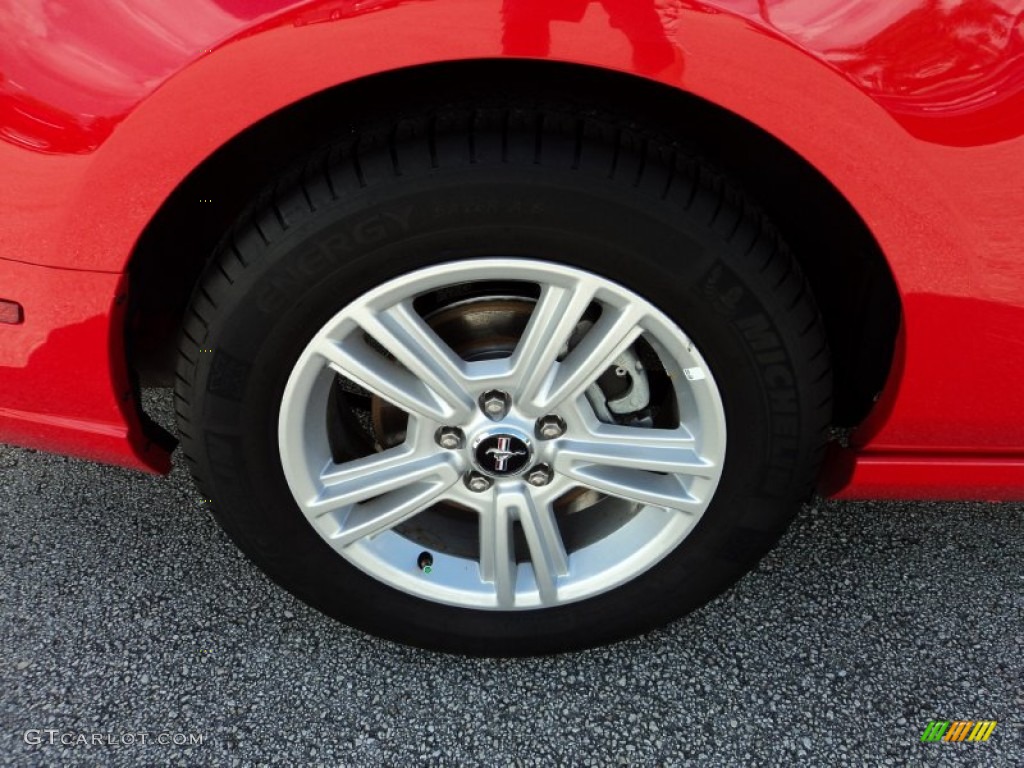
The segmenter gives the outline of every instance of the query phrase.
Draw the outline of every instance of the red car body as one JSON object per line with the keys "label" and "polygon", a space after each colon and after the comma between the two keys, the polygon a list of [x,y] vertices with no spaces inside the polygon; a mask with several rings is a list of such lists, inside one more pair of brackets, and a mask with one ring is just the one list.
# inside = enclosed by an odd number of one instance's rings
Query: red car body
{"label": "red car body", "polygon": [[795,152],[832,184],[866,225],[885,257],[899,293],[902,319],[888,382],[868,417],[828,459],[821,490],[844,497],[1024,499],[1024,51],[1023,0],[909,0],[884,4],[863,0],[612,0],[548,3],[531,0],[253,0],[208,0],[48,3],[0,2],[0,300],[19,304],[0,325],[0,440],[161,473],[170,467],[169,446],[146,438],[125,346],[130,266],[141,236],[184,179],[226,143],[274,113],[323,91],[376,75],[444,62],[532,58],[621,73],[697,96],[756,126]]}

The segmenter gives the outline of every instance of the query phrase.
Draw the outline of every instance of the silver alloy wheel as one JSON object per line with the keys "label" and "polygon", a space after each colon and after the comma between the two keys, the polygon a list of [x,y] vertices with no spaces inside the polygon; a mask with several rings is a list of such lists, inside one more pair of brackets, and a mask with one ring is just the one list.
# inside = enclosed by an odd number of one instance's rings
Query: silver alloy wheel
{"label": "silver alloy wheel", "polygon": [[[431,266],[387,282],[345,307],[327,322],[301,353],[287,382],[279,416],[279,446],[283,471],[296,502],[317,533],[341,556],[377,580],[417,597],[464,608],[506,610],[551,607],[591,597],[631,581],[673,551],[694,528],[712,499],[723,468],[726,440],[724,409],[711,371],[691,341],[665,314],[623,286],[581,270],[550,262],[490,257]],[[455,286],[499,283],[532,285],[536,300],[522,336],[508,356],[465,360],[436,333],[414,304],[419,297]],[[596,381],[642,338],[664,369],[674,402],[672,423],[666,428],[602,422],[588,397]],[[403,442],[351,460],[336,463],[328,435],[328,399],[338,376],[409,415]],[[408,534],[409,522],[440,503],[475,514],[479,542],[475,557],[447,550],[435,534],[435,548]],[[628,514],[593,513],[607,522],[579,546],[566,546],[557,509],[563,498],[582,489],[628,509]],[[485,412],[482,395],[507,394],[507,411],[496,421]],[[536,431],[556,417],[561,434],[548,440]],[[443,430],[466,437],[443,448],[437,440]],[[594,322],[580,324],[588,311]],[[574,513],[584,517],[597,506]]]}

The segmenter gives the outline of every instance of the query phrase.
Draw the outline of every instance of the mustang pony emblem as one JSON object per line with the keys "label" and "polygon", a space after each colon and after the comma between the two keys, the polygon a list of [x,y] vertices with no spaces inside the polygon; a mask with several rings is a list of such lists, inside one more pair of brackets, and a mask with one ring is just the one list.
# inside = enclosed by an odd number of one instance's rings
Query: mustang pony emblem
{"label": "mustang pony emblem", "polygon": [[509,459],[514,456],[526,455],[526,450],[510,450],[511,444],[511,438],[507,437],[497,437],[498,445],[485,451],[485,454],[495,458],[494,467],[494,471],[501,472],[505,471]]}

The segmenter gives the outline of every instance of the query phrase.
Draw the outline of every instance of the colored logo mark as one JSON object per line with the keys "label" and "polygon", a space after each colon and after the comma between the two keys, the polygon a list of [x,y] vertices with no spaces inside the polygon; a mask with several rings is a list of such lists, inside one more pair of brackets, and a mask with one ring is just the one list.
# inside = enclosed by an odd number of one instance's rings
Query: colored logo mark
{"label": "colored logo mark", "polygon": [[478,465],[486,472],[493,475],[514,475],[525,469],[529,462],[530,456],[530,450],[528,440],[512,434],[485,435],[479,437],[475,447],[475,455]]}
{"label": "colored logo mark", "polygon": [[987,741],[997,725],[997,721],[933,721],[929,722],[921,736],[921,742],[958,742],[969,741],[974,742]]}
{"label": "colored logo mark", "polygon": [[502,472],[506,471],[506,467],[509,459],[515,456],[527,455],[525,450],[515,450],[511,448],[512,444],[512,440],[510,437],[502,436],[497,438],[497,447],[486,449],[485,454],[494,456],[494,470],[498,472]]}

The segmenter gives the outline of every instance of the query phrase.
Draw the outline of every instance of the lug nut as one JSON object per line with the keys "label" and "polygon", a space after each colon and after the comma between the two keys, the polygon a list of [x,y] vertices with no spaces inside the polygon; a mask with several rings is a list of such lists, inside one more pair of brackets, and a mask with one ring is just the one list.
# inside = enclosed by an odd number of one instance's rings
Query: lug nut
{"label": "lug nut", "polygon": [[496,390],[490,390],[483,393],[480,397],[479,401],[481,409],[487,416],[493,420],[498,420],[504,417],[508,411],[510,404],[510,398],[508,394],[504,392]]}
{"label": "lug nut", "polygon": [[526,478],[528,483],[534,486],[540,487],[548,484],[552,479],[553,474],[551,468],[545,464],[538,464],[528,472]]}
{"label": "lug nut", "polygon": [[492,484],[492,480],[481,473],[475,472],[469,472],[465,478],[465,484],[472,492],[483,492],[489,489]]}
{"label": "lug nut", "polygon": [[548,440],[557,438],[564,434],[566,427],[565,422],[559,417],[555,415],[548,415],[538,419],[536,426],[536,434],[541,439]]}
{"label": "lug nut", "polygon": [[453,427],[442,427],[437,432],[435,438],[437,443],[443,448],[450,450],[460,448],[463,444],[463,434],[460,429]]}

